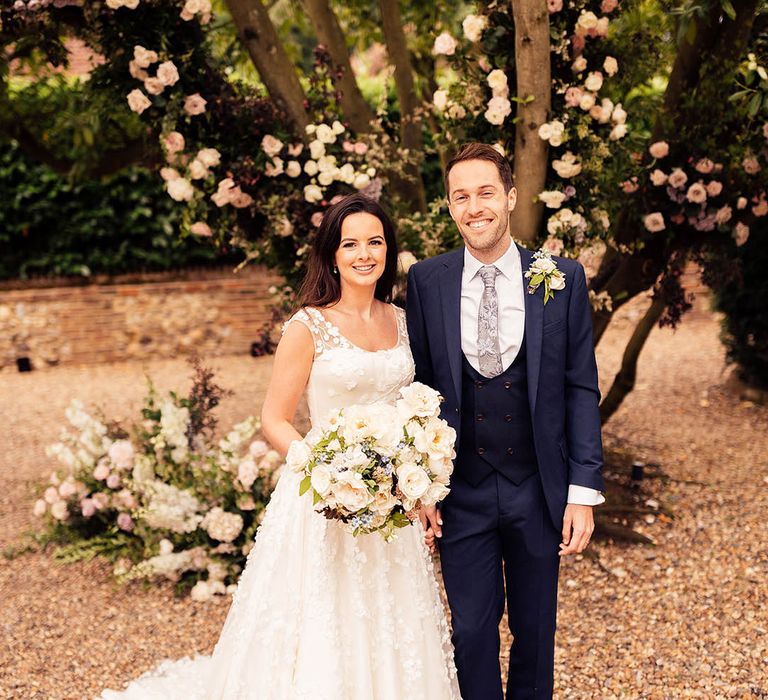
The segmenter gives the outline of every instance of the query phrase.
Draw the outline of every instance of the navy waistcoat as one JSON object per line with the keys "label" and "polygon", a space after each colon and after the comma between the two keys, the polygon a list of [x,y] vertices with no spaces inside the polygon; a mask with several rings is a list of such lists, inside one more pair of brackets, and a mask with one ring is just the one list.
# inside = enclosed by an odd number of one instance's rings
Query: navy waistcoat
{"label": "navy waistcoat", "polygon": [[484,377],[470,365],[466,357],[462,356],[462,412],[460,444],[456,462],[456,471],[472,485],[477,485],[495,470],[517,485],[539,469],[535,452],[532,422],[528,398],[525,339],[513,363],[501,374],[493,378]]}

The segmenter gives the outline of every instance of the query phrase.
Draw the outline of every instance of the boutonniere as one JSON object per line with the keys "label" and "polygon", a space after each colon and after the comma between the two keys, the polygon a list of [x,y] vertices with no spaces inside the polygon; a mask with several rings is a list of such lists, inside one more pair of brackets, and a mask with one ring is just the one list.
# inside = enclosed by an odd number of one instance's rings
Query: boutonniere
{"label": "boutonniere", "polygon": [[533,259],[528,269],[525,273],[525,277],[529,280],[527,290],[529,294],[534,294],[540,285],[544,284],[544,305],[554,296],[554,292],[565,288],[565,274],[558,269],[556,263],[549,252],[543,250],[539,250],[533,254]]}

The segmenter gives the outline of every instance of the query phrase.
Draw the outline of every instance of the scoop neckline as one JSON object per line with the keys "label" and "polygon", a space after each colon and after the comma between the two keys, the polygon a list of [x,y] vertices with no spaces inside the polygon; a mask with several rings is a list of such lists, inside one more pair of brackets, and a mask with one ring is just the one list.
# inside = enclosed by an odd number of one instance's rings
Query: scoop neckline
{"label": "scoop neckline", "polygon": [[317,313],[325,324],[335,330],[339,336],[353,348],[369,354],[373,354],[389,352],[393,351],[400,347],[402,341],[401,324],[397,308],[394,304],[388,302],[388,306],[392,308],[395,316],[397,332],[397,338],[396,342],[392,347],[375,350],[368,350],[359,346],[342,333],[338,326],[326,318],[320,309],[313,307],[306,307]]}

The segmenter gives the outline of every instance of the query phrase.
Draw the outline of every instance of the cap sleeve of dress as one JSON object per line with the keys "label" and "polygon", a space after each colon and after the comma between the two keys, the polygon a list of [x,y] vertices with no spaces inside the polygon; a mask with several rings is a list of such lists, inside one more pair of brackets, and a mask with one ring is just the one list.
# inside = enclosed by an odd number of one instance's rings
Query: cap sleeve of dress
{"label": "cap sleeve of dress", "polygon": [[321,354],[324,348],[322,339],[322,335],[315,322],[304,307],[290,317],[283,325],[282,334],[284,334],[289,326],[294,323],[300,323],[306,327],[311,333],[313,341],[315,355]]}

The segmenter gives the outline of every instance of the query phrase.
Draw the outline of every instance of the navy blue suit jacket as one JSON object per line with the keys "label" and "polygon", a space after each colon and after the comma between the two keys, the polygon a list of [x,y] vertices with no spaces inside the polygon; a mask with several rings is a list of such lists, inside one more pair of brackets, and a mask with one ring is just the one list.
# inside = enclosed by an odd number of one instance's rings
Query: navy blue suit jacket
{"label": "navy blue suit jacket", "polygon": [[[542,484],[549,511],[556,528],[560,530],[570,483],[603,491],[601,427],[598,407],[600,398],[592,333],[591,313],[584,270],[577,261],[552,256],[560,270],[565,273],[566,286],[544,305],[542,284],[533,295],[525,294],[525,337],[527,356],[528,393],[534,432],[535,447]],[[444,398],[441,415],[457,432],[459,443],[461,439],[462,351],[461,347],[460,304],[464,252],[463,248],[414,264],[408,274],[407,321],[411,347],[416,366],[416,380],[437,389]],[[519,246],[523,273],[531,263],[533,253]],[[528,281],[522,278],[526,290]]]}

